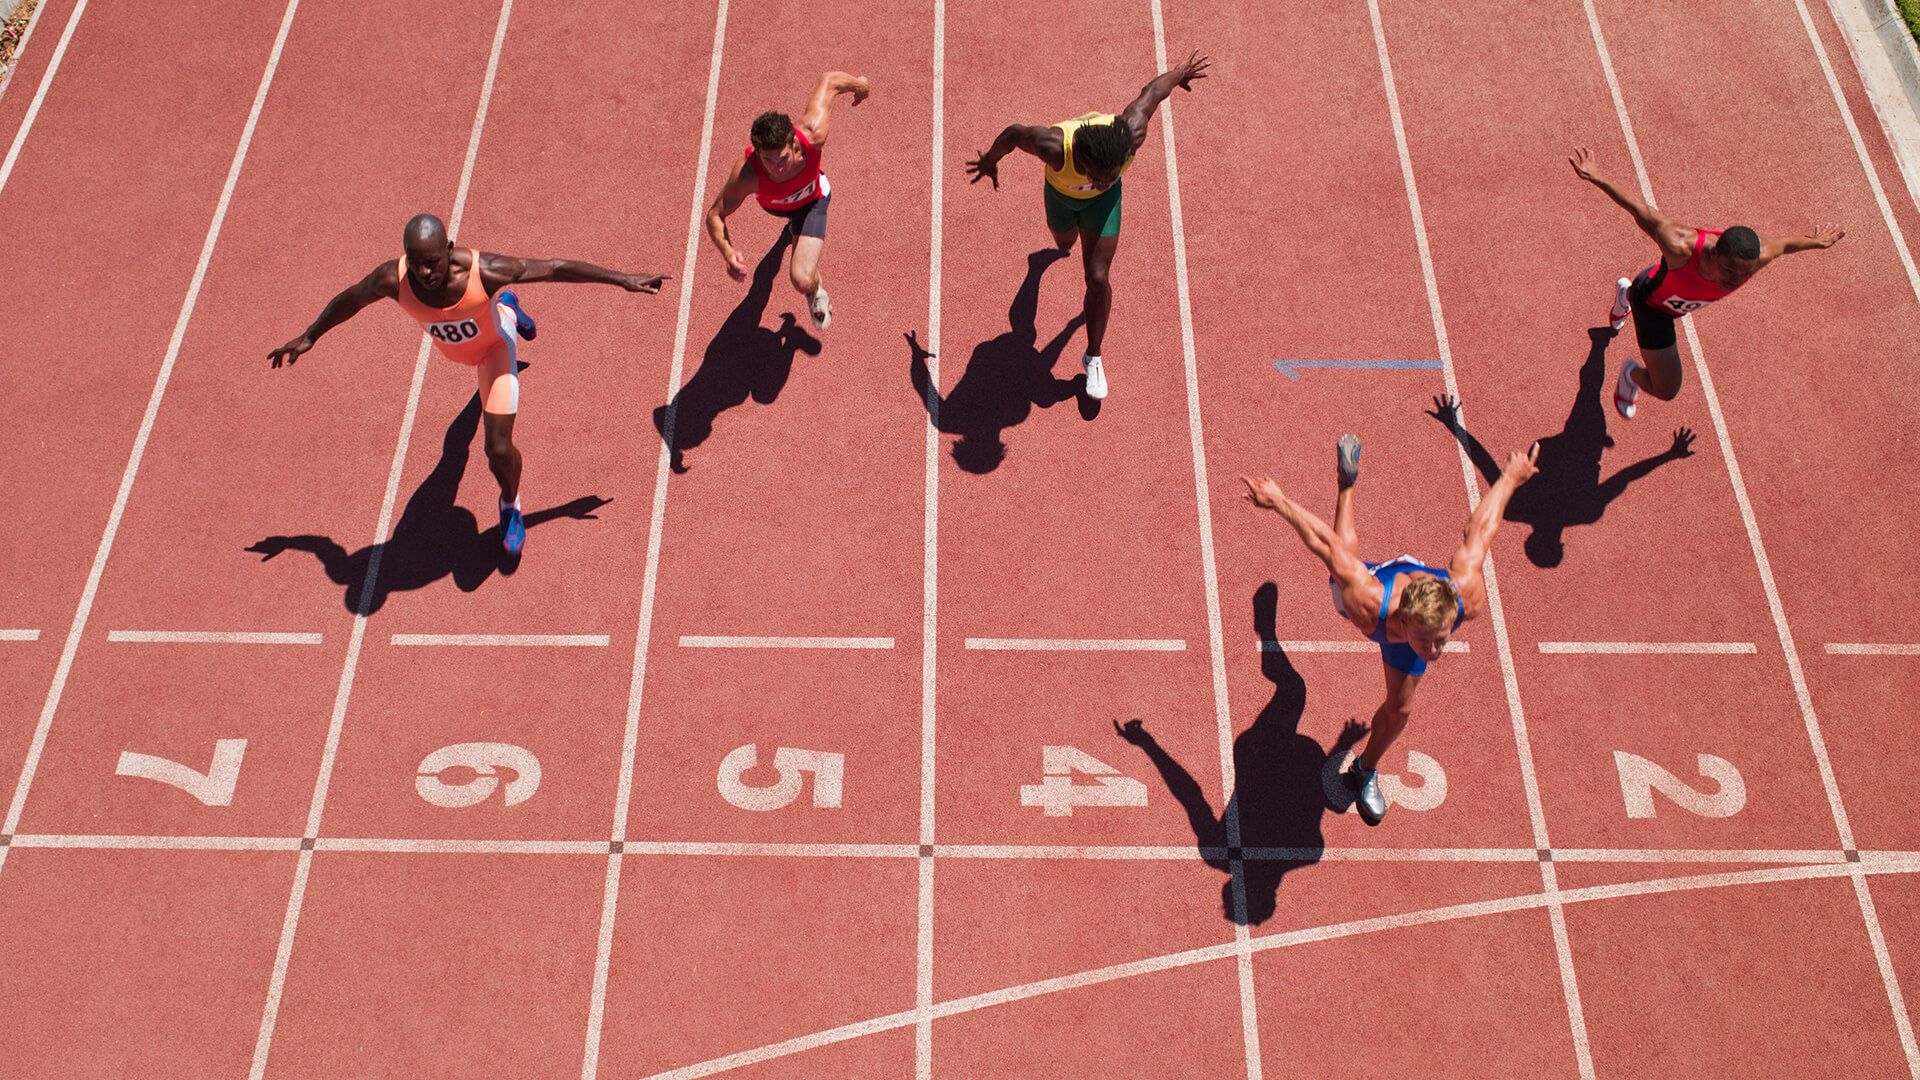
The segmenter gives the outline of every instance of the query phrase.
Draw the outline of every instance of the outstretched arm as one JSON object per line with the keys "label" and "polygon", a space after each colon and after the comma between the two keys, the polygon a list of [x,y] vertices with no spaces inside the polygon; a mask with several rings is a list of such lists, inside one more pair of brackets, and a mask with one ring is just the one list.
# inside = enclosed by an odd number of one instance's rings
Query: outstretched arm
{"label": "outstretched arm", "polygon": [[1175,86],[1190,92],[1192,81],[1206,77],[1205,70],[1210,64],[1209,58],[1194,50],[1185,62],[1158,76],[1144,87],[1138,96],[1121,114],[1133,132],[1133,145],[1136,150],[1144,143],[1150,119],[1160,104],[1168,98]]}
{"label": "outstretched arm", "polygon": [[1466,450],[1472,463],[1490,483],[1496,482],[1500,474],[1500,467],[1486,447],[1464,427],[1460,417],[1458,400],[1450,395],[1441,395],[1433,398],[1435,408],[1427,413],[1444,424]]}
{"label": "outstretched arm", "polygon": [[624,273],[582,261],[566,259],[529,259],[483,252],[480,257],[484,284],[490,294],[510,284],[543,282],[592,283],[616,285],[634,292],[657,293],[666,276]]}
{"label": "outstretched arm", "polygon": [[1765,238],[1762,243],[1762,263],[1769,262],[1782,255],[1811,250],[1821,250],[1831,247],[1845,235],[1844,230],[1836,224],[1826,223],[1819,226],[1810,233],[1796,235]]}
{"label": "outstretched arm", "polygon": [[296,362],[326,332],[351,318],[365,307],[382,298],[398,299],[398,276],[397,261],[390,260],[381,264],[363,278],[331,299],[320,314],[304,333],[269,354],[272,368]]}
{"label": "outstretched arm", "polygon": [[997,163],[1016,148],[1038,158],[1050,168],[1059,169],[1065,165],[1064,143],[1060,129],[1051,126],[1014,124],[1005,128],[986,151],[979,154],[974,161],[965,164],[972,184],[983,178],[989,179],[997,191]]}
{"label": "outstretched arm", "polygon": [[832,105],[838,95],[850,92],[853,96],[853,105],[859,106],[870,95],[870,84],[866,77],[835,71],[824,73],[810,98],[800,125],[806,132],[809,140],[817,146],[823,146],[828,139]]}
{"label": "outstretched arm", "polygon": [[1348,549],[1335,531],[1324,521],[1284,495],[1275,482],[1266,478],[1257,481],[1242,476],[1249,489],[1247,497],[1255,506],[1276,511],[1294,529],[1311,552],[1321,559],[1341,589],[1342,601],[1349,618],[1364,633],[1375,629],[1382,587],[1358,557]]}
{"label": "outstretched arm", "polygon": [[1621,469],[1601,484],[1599,489],[1604,505],[1609,503],[1622,494],[1627,486],[1650,474],[1664,463],[1692,456],[1693,452],[1691,447],[1696,435],[1688,428],[1683,426],[1674,431],[1670,447],[1661,453],[1644,458]]}
{"label": "outstretched arm", "polygon": [[1586,147],[1576,147],[1569,161],[1577,175],[1600,189],[1634,217],[1637,225],[1659,245],[1671,266],[1681,265],[1691,256],[1697,230],[1675,223],[1594,169],[1592,152]]}
{"label": "outstretched arm", "polygon": [[1536,441],[1525,452],[1515,451],[1509,455],[1499,478],[1481,500],[1464,528],[1462,544],[1450,563],[1449,574],[1459,591],[1466,618],[1478,617],[1485,604],[1485,588],[1481,576],[1481,568],[1509,501],[1517,487],[1536,474],[1539,445]]}

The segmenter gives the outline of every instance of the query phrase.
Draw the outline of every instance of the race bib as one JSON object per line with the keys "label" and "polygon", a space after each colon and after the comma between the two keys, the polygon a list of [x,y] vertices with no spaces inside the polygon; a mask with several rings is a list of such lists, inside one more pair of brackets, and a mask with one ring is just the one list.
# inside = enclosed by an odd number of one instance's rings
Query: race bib
{"label": "race bib", "polygon": [[425,329],[429,336],[444,344],[460,344],[471,340],[479,335],[479,327],[476,321],[472,319],[441,322],[427,324]]}
{"label": "race bib", "polygon": [[1676,296],[1670,296],[1663,300],[1661,306],[1666,310],[1678,316],[1684,316],[1705,307],[1713,301],[1705,300],[1692,300]]}

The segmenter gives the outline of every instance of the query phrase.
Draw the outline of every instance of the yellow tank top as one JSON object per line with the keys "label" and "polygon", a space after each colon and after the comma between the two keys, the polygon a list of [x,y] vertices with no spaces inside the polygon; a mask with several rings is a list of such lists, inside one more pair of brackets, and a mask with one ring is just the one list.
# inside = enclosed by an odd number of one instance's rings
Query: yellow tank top
{"label": "yellow tank top", "polygon": [[[1055,124],[1063,133],[1062,139],[1064,166],[1058,170],[1048,167],[1045,174],[1047,183],[1061,193],[1073,198],[1087,199],[1096,197],[1102,193],[1093,186],[1091,179],[1079,169],[1074,159],[1073,149],[1075,132],[1081,127],[1090,124],[1111,124],[1117,115],[1089,112],[1076,118]],[[1130,165],[1134,156],[1131,150],[1119,171],[1123,174]]]}

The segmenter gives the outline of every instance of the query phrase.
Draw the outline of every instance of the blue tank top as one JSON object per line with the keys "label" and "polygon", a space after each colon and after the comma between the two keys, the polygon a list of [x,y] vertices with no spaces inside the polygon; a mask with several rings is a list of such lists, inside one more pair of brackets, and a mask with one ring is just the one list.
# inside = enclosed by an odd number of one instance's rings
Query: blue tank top
{"label": "blue tank top", "polygon": [[[1423,572],[1450,582],[1448,570],[1426,566],[1410,556],[1403,555],[1383,563],[1364,563],[1384,588],[1375,630],[1365,636],[1381,645],[1400,644],[1388,640],[1386,630],[1395,579],[1404,572]],[[1456,630],[1464,620],[1464,605],[1456,587],[1456,618],[1452,628]]]}

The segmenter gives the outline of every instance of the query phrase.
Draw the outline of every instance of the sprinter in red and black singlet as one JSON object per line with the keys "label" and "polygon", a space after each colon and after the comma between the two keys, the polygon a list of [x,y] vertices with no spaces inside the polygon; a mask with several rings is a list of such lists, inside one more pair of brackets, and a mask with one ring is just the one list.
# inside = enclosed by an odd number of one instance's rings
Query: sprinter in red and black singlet
{"label": "sprinter in red and black singlet", "polygon": [[728,273],[737,281],[748,280],[747,259],[733,244],[725,221],[751,194],[769,214],[787,218],[786,237],[794,242],[788,271],[793,286],[806,298],[815,330],[826,330],[831,323],[831,308],[820,267],[831,194],[830,183],[820,167],[828,135],[833,101],[842,93],[851,93],[856,107],[871,93],[868,79],[832,70],[822,76],[797,127],[788,115],[773,110],[762,114],[752,122],[749,147],[735,164],[723,188],[706,215],[706,230],[724,258]]}
{"label": "sprinter in red and black singlet", "polygon": [[1643,389],[1663,400],[1672,400],[1680,390],[1682,371],[1673,322],[1731,294],[1771,261],[1784,254],[1830,247],[1845,234],[1838,226],[1825,223],[1809,234],[1762,238],[1746,225],[1717,230],[1679,225],[1640,201],[1593,168],[1591,151],[1577,147],[1569,160],[1577,175],[1598,187],[1635,218],[1637,224],[1661,247],[1662,258],[1632,278],[1619,278],[1608,324],[1617,333],[1631,315],[1643,358],[1624,360],[1614,396],[1616,409],[1625,420],[1634,418],[1638,393]]}
{"label": "sprinter in red and black singlet", "polygon": [[361,280],[333,297],[305,332],[268,355],[273,368],[294,364],[325,333],[381,298],[393,299],[418,323],[444,358],[475,369],[485,434],[485,452],[500,489],[500,540],[507,555],[519,555],[527,526],[518,500],[523,459],[512,438],[519,402],[517,344],[534,339],[537,326],[506,285],[549,281],[613,284],[634,292],[657,293],[666,276],[623,273],[576,260],[521,258],[453,247],[445,225],[433,214],[419,214],[409,221],[403,233],[403,257],[381,263]]}

